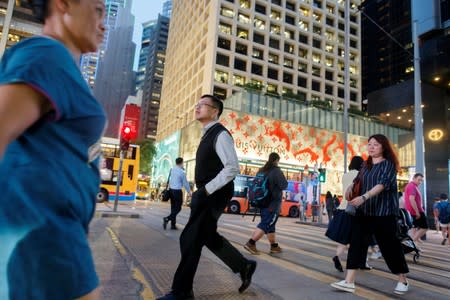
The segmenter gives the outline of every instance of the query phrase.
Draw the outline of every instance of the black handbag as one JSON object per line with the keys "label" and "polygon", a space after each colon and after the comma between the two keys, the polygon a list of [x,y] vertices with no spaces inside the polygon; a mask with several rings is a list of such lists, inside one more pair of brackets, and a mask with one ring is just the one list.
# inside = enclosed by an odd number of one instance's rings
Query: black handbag
{"label": "black handbag", "polygon": [[170,199],[170,194],[169,183],[171,172],[171,170],[170,169],[169,174],[167,182],[166,187],[161,193],[161,201],[166,202]]}

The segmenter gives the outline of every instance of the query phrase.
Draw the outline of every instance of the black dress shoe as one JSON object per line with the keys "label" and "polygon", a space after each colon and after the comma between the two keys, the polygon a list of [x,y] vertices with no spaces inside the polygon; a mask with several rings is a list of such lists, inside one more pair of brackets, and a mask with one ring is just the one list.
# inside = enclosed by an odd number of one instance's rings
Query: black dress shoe
{"label": "black dress shoe", "polygon": [[163,229],[166,230],[167,229],[167,225],[169,221],[166,216],[165,218],[164,216],[163,221]]}
{"label": "black dress shoe", "polygon": [[176,225],[172,225],[171,228],[171,230],[178,230],[178,227]]}
{"label": "black dress shoe", "polygon": [[334,265],[337,270],[341,272],[345,272],[344,271],[338,256],[334,256],[333,259]]}
{"label": "black dress shoe", "polygon": [[240,287],[239,288],[239,293],[241,293],[245,291],[249,286],[251,283],[251,279],[256,269],[257,264],[256,261],[250,260],[248,260],[246,265],[244,267],[240,272],[242,283]]}
{"label": "black dress shoe", "polygon": [[164,296],[155,299],[158,300],[190,300],[194,299],[194,295],[192,290],[188,293],[177,293],[172,291]]}

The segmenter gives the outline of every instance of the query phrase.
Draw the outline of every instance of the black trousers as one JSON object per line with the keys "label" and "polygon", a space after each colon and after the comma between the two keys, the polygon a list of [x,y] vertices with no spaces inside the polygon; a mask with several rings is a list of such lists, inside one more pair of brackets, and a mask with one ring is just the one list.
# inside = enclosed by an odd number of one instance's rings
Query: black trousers
{"label": "black trousers", "polygon": [[182,190],[180,190],[170,189],[171,212],[169,216],[167,216],[167,219],[171,221],[173,227],[176,223],[176,218],[177,214],[181,211],[183,199],[182,201]]}
{"label": "black trousers", "polygon": [[347,261],[347,269],[358,269],[365,261],[368,247],[371,235],[373,234],[377,242],[383,257],[390,271],[395,274],[405,274],[409,272],[401,244],[400,240],[396,237],[397,225],[397,218],[394,216],[385,216],[381,217],[373,216],[356,216],[354,219],[350,244]]}
{"label": "black trousers", "polygon": [[247,259],[226,239],[217,232],[217,222],[233,193],[233,187],[231,184],[231,189],[227,186],[208,196],[199,196],[197,191],[193,193],[191,201],[191,214],[189,220],[180,237],[181,260],[176,271],[173,281],[172,290],[175,293],[188,293],[192,290],[194,277],[198,266],[203,246],[205,246],[224,262],[235,273],[239,272],[247,265]]}

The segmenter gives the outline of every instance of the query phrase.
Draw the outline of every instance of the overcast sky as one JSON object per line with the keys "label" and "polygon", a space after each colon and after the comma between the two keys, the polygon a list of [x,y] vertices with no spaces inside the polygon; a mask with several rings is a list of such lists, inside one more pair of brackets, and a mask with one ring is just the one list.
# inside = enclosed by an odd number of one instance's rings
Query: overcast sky
{"label": "overcast sky", "polygon": [[158,13],[161,13],[163,4],[167,0],[133,0],[132,5],[132,12],[135,17],[135,24],[134,31],[133,40],[136,45],[136,51],[134,67],[135,71],[137,68],[137,63],[140,49],[140,45],[142,32],[142,23],[151,20],[157,19]]}

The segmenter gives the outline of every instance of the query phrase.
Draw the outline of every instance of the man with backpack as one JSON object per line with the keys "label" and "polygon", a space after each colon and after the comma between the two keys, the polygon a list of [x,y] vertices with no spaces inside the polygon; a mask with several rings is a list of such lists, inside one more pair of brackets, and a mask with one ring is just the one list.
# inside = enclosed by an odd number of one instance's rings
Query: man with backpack
{"label": "man with backpack", "polygon": [[282,191],[287,188],[288,183],[284,175],[278,166],[280,156],[276,153],[270,153],[268,160],[258,173],[254,180],[254,184],[250,187],[249,198],[250,203],[252,203],[260,209],[261,220],[248,242],[243,247],[252,254],[256,255],[260,254],[256,247],[256,243],[265,233],[270,243],[270,253],[280,253],[282,250],[276,241],[275,230],[275,226],[280,213],[282,197]]}
{"label": "man with backpack", "polygon": [[442,229],[442,233],[443,239],[441,243],[443,245],[445,245],[445,242],[448,240],[448,244],[450,247],[450,239],[448,239],[448,238],[450,223],[450,204],[448,200],[448,198],[446,194],[441,194],[440,197],[440,201],[437,205],[435,210],[435,214],[436,214]]}

